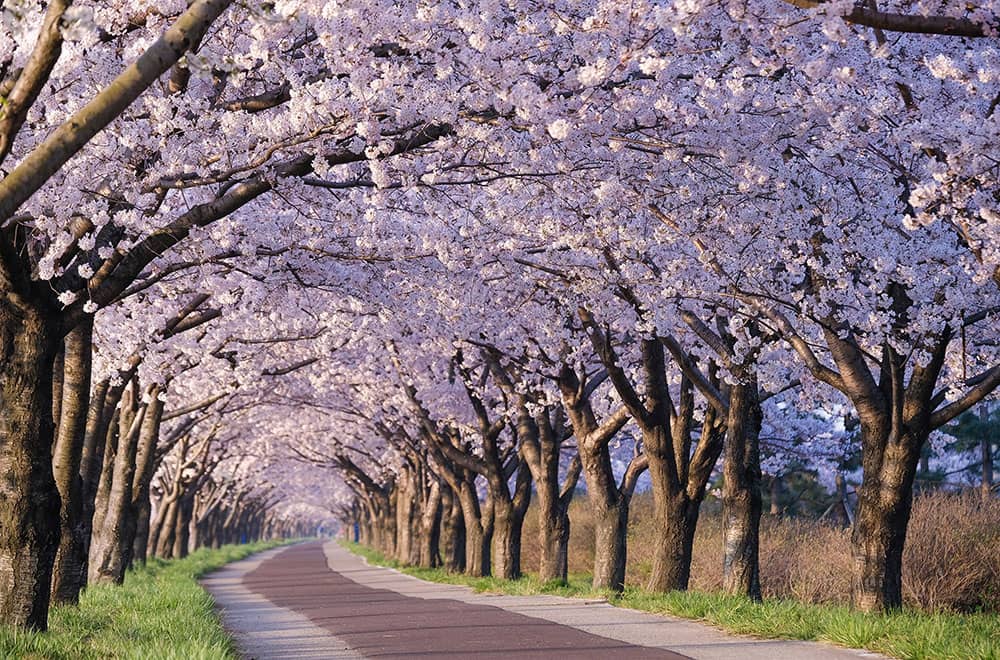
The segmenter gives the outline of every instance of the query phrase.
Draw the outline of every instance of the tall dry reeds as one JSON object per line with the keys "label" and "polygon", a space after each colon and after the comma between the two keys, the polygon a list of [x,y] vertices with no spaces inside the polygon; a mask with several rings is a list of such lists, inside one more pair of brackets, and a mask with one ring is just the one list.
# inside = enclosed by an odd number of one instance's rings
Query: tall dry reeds
{"label": "tall dry reeds", "polygon": [[[983,501],[977,493],[957,494],[934,492],[915,497],[904,559],[904,596],[907,605],[925,610],[1000,611],[1000,499]],[[791,598],[810,603],[849,603],[851,567],[850,530],[806,519],[774,517],[764,514],[761,536],[761,578],[765,597]],[[716,501],[707,501],[704,506],[695,541],[691,585],[693,589],[709,591],[721,588],[722,552],[721,519]],[[650,514],[652,502],[649,494],[639,494],[634,498],[629,534],[627,582],[641,587],[649,576],[652,552],[658,539]],[[590,573],[594,554],[593,519],[585,497],[580,497],[570,506],[571,534],[569,553],[569,573]],[[538,563],[537,518],[530,510],[524,528],[523,563],[529,571]]]}

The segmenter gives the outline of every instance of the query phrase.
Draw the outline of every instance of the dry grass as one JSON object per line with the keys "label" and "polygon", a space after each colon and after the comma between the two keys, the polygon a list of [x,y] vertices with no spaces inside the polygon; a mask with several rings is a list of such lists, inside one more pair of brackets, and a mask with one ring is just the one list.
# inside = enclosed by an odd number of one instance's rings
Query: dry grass
{"label": "dry grass", "polygon": [[[1000,611],[1000,499],[983,502],[977,494],[933,493],[916,497],[904,559],[904,591],[907,605],[927,611]],[[765,516],[762,521],[761,573],[765,598],[791,598],[806,603],[843,604],[849,602],[850,574],[850,530],[802,519]],[[722,533],[717,501],[705,503],[695,542],[691,588],[701,591],[714,591],[721,587]],[[628,583],[641,587],[647,579],[657,535],[650,517],[651,497],[645,493],[634,498],[630,528]],[[585,498],[578,498],[571,507],[570,574],[590,573],[593,560],[593,522]],[[526,570],[534,570],[538,563],[537,518],[530,510],[524,526],[523,562]]]}

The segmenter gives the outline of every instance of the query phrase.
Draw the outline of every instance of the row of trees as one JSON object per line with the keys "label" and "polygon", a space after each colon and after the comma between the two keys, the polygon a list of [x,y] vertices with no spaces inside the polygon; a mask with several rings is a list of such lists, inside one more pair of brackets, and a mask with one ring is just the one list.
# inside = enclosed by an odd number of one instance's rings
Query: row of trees
{"label": "row of trees", "polygon": [[919,19],[905,6],[847,11],[838,3],[803,8],[772,0],[718,7],[713,3],[522,2],[407,7],[388,0],[265,3],[206,0],[160,4],[122,0],[116,3],[24,2],[0,8],[0,473],[0,621],[44,629],[51,596],[73,603],[85,581],[120,581],[130,560],[224,540],[314,528],[357,509],[374,537],[425,563],[442,536],[451,566],[517,576],[520,525],[533,488],[546,518],[546,577],[565,574],[566,505],[581,475],[599,514],[597,586],[622,587],[629,499],[641,474],[648,472],[663,540],[654,562],[653,589],[685,588],[699,505],[721,455],[727,536],[726,588],[756,596],[761,429],[793,446],[806,444],[818,460],[843,453],[847,435],[828,420],[847,417],[859,424],[864,471],[855,526],[855,604],[867,610],[899,606],[901,558],[916,466],[930,435],[987,397],[1000,383],[995,327],[998,295],[996,132],[997,59],[991,36],[992,4]]}

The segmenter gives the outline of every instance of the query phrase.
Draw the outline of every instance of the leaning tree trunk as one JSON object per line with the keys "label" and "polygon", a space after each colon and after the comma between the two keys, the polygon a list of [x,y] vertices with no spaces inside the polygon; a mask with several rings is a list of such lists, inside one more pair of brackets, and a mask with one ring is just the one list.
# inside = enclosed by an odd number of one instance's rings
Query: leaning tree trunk
{"label": "leaning tree trunk", "polygon": [[43,630],[47,627],[52,568],[59,542],[60,499],[52,471],[52,452],[54,429],[52,417],[53,365],[60,339],[53,329],[54,323],[38,310],[25,306],[15,309],[5,300],[0,300],[0,624]]}
{"label": "leaning tree trunk", "polygon": [[60,419],[53,456],[53,472],[61,499],[60,520],[60,540],[53,570],[51,596],[53,604],[76,604],[85,581],[86,553],[85,527],[83,523],[83,494],[80,470],[90,391],[92,353],[91,349],[92,317],[88,315],[84,321],[66,336],[63,365],[64,373]]}
{"label": "leaning tree trunk", "polygon": [[920,456],[920,451],[928,434],[924,432],[916,435],[908,433],[897,439],[890,438],[890,430],[883,425],[867,424],[862,420],[862,442],[864,477],[858,494],[858,503],[852,537],[853,574],[852,579],[852,602],[857,609],[870,612],[897,609],[902,606],[902,563],[904,543],[911,510],[914,480]]}
{"label": "leaning tree trunk", "polygon": [[131,538],[132,547],[126,568],[136,560],[145,563],[147,552],[151,510],[150,487],[155,468],[155,454],[158,442],[164,404],[157,391],[155,396],[151,399],[141,431],[136,458],[136,468],[132,491],[132,498],[129,514],[126,520],[125,542]]}
{"label": "leaning tree trunk", "polygon": [[130,557],[132,538],[126,538],[127,517],[131,514],[133,481],[135,477],[136,461],[140,432],[149,405],[144,405],[132,419],[128,428],[122,428],[111,476],[111,483],[101,527],[95,529],[96,536],[91,549],[88,571],[88,579],[90,584],[109,583],[121,584]]}
{"label": "leaning tree trunk", "polygon": [[163,559],[169,559],[173,558],[173,551],[175,544],[175,535],[180,505],[178,497],[169,501],[166,507],[155,549],[156,556]]}
{"label": "leaning tree trunk", "polygon": [[759,528],[762,509],[760,460],[758,443],[761,424],[761,414],[755,377],[748,377],[747,382],[735,384],[731,389],[723,463],[723,510],[724,546],[723,588],[730,593],[744,595],[756,600],[762,599],[759,572]]}

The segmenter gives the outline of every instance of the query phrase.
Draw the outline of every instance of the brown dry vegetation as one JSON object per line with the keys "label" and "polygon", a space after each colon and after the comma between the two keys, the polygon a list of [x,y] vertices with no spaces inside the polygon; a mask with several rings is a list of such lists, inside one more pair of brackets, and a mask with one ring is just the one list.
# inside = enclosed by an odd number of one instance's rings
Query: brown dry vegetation
{"label": "brown dry vegetation", "polygon": [[[951,494],[941,492],[915,496],[904,560],[904,596],[906,605],[930,611],[1000,611],[1000,498],[984,502],[977,493]],[[850,573],[850,530],[799,518],[780,518],[765,514],[762,520],[761,543],[761,579],[765,597],[791,598],[810,603],[849,603]],[[695,541],[690,588],[703,591],[721,589],[722,531],[717,502],[708,501],[704,506]],[[650,515],[652,503],[650,494],[639,494],[633,501],[629,535],[627,583],[641,586],[649,575],[652,553],[657,537]],[[594,528],[586,497],[578,497],[571,506],[570,573],[590,573],[594,554]],[[533,509],[528,512],[524,528],[523,566],[532,572],[538,565],[537,518]]]}

